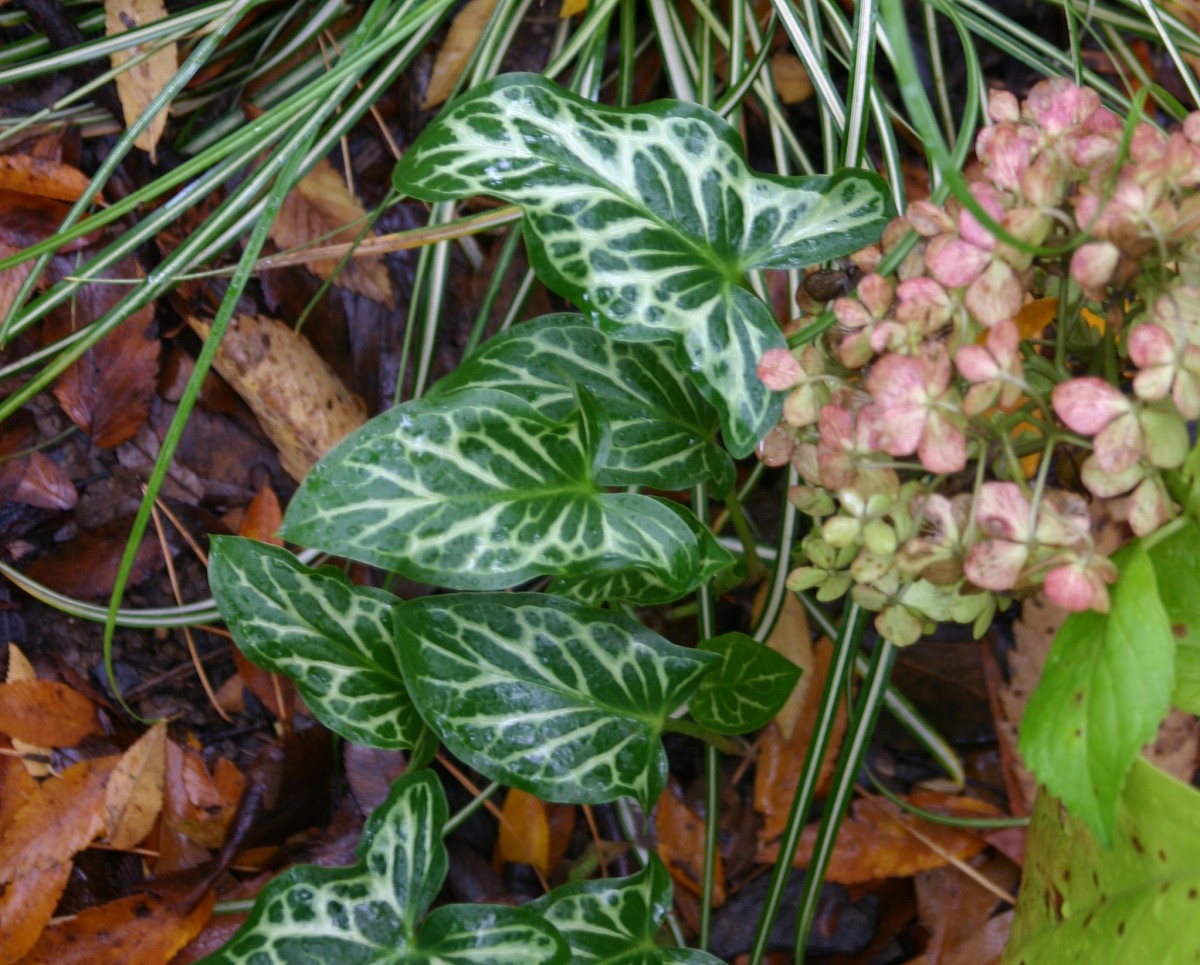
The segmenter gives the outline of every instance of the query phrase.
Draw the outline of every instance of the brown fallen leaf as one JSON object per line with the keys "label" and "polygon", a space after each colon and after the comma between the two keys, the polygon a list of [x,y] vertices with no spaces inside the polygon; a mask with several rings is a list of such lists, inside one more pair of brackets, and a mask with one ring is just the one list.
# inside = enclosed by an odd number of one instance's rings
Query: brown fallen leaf
{"label": "brown fallen leaf", "polygon": [[[5,214],[0,220],[0,242],[13,252],[24,249],[56,233],[71,207],[63,202],[51,198],[0,187],[0,210]],[[94,232],[84,237],[76,239],[61,246],[57,252],[64,253],[77,250],[95,241],[98,236]]]}
{"label": "brown fallen leaf", "polygon": [[405,751],[371,748],[348,742],[343,745],[342,760],[344,775],[361,813],[365,816],[385,802],[392,785],[407,771],[408,755]]}
{"label": "brown fallen leaf", "polygon": [[85,697],[64,684],[46,680],[21,680],[0,685],[0,731],[14,738],[44,747],[73,747],[86,737],[100,731],[95,705]]}
{"label": "brown fallen leaf", "polygon": [[513,787],[507,792],[503,806],[496,847],[495,865],[501,865],[506,862],[533,865],[544,877],[549,875],[550,828],[545,806],[537,797]]}
{"label": "brown fallen leaf", "polygon": [[[953,867],[948,866],[917,874],[914,880],[920,922],[930,934],[923,957],[927,965],[944,965],[970,941],[979,952],[977,933],[983,930],[999,903],[995,893]],[[969,862],[976,872],[989,880],[1001,891],[1009,892],[1019,880],[1019,869],[1004,857],[993,854],[980,854]],[[991,965],[986,958],[980,957],[977,965]],[[1002,945],[992,961],[998,960]]]}
{"label": "brown fallen leaf", "polygon": [[0,892],[0,965],[11,965],[24,960],[24,956],[34,945],[50,920],[71,875],[72,863],[68,860],[25,872],[15,880],[6,884]]}
{"label": "brown fallen leaf", "polygon": [[[5,317],[15,302],[17,294],[29,275],[32,267],[32,262],[24,262],[13,267],[0,271],[0,317]],[[0,260],[17,253],[19,248],[0,242]]]}
{"label": "brown fallen leaf", "polygon": [[106,823],[109,844],[115,848],[125,849],[134,847],[149,834],[162,807],[166,741],[166,722],[158,722],[125,751],[109,779],[106,789]]}
{"label": "brown fallen leaf", "polygon": [[443,103],[450,95],[461,77],[477,46],[484,30],[496,6],[496,0],[470,0],[457,13],[436,58],[421,106],[422,110],[427,110]]}
{"label": "brown fallen leaf", "polygon": [[[307,245],[319,240],[324,244],[351,244],[361,235],[367,214],[329,160],[321,159],[285,198],[269,235],[279,247],[286,249]],[[386,306],[394,307],[394,292],[383,256],[372,255],[350,258],[338,272],[338,259],[319,259],[306,262],[306,267],[324,281],[333,277],[334,284]]]}
{"label": "brown fallen leaf", "polygon": [[201,864],[210,859],[209,848],[221,847],[245,786],[245,778],[233,763],[221,757],[211,773],[198,752],[169,740],[166,744],[163,803],[158,840],[159,857],[155,863],[155,874],[160,875]]}
{"label": "brown fallen leaf", "polygon": [[[15,815],[38,790],[38,783],[21,764],[18,758],[0,754],[0,839],[4,836]],[[7,742],[0,741],[0,746]]]}
{"label": "brown fallen leaf", "polygon": [[78,200],[90,183],[88,176],[73,166],[57,160],[22,154],[0,154],[0,188],[21,193],[72,203]]}
{"label": "brown fallen leaf", "polygon": [[[678,784],[672,779],[657,802],[655,814],[655,827],[657,842],[657,853],[675,881],[694,894],[702,894],[705,821],[684,803]],[[720,851],[715,856],[713,907],[720,907],[726,900],[725,874]]]}
{"label": "brown fallen leaf", "polygon": [[277,496],[268,483],[264,483],[246,509],[245,514],[237,530],[238,535],[246,538],[253,539],[283,547],[283,540],[277,535],[282,522],[282,510]]}
{"label": "brown fallen leaf", "polygon": [[[980,836],[966,829],[929,822],[903,811],[885,798],[855,800],[840,830],[826,877],[830,881],[842,884],[857,884],[881,878],[906,877],[946,865],[950,857],[964,860],[979,853],[986,845]],[[939,813],[970,817],[993,817],[999,814],[996,808],[975,799],[929,791],[916,791],[907,798],[915,807]],[[795,867],[806,867],[811,857],[820,822],[815,822],[804,829],[793,863]],[[758,856],[761,863],[772,863],[779,857],[776,843],[761,850]],[[908,831],[904,826],[914,829],[940,850],[936,851]]]}
{"label": "brown fallen leaf", "polygon": [[104,791],[109,776],[118,761],[117,756],[80,761],[63,771],[61,777],[46,779],[15,816],[0,842],[0,884],[7,884],[33,869],[46,868],[67,860],[105,831]]}
{"label": "brown fallen leaf", "polygon": [[[23,755],[19,763],[31,778],[41,778],[50,775],[49,759],[52,753],[52,748],[23,741],[19,739],[12,739],[12,748]],[[37,679],[33,666],[16,644],[10,642],[8,648],[9,661],[6,681],[12,683]],[[0,823],[0,834],[4,826]],[[33,758],[46,758],[39,760]]]}
{"label": "brown fallen leaf", "polygon": [[[231,323],[216,356],[215,367],[252,409],[267,435],[278,448],[283,468],[296,479],[302,481],[321,456],[342,438],[365,421],[365,405],[349,391],[304,337],[280,322],[264,316],[237,315]],[[186,321],[202,336],[208,336],[210,323],[190,316]]]}
{"label": "brown fallen leaf", "polygon": [[[789,593],[785,598],[779,617],[765,644],[790,660],[802,669],[802,674],[792,692],[776,715],[774,722],[784,740],[790,740],[793,736],[802,711],[808,701],[813,675],[813,645],[807,612],[798,597]],[[765,598],[765,586],[760,598]]]}
{"label": "brown fallen leaf", "polygon": [[[69,541],[55,545],[25,569],[29,577],[63,594],[83,599],[106,597],[111,591],[133,517],[124,515],[97,528],[83,531]],[[137,552],[129,580],[130,587],[139,585],[152,575],[162,571],[164,564],[158,538],[152,533],[144,538]]]}
{"label": "brown fallen leaf", "polygon": [[0,464],[0,498],[48,510],[67,510],[75,507],[78,501],[78,494],[69,476],[59,465],[41,452],[33,452],[26,456]]}
{"label": "brown fallen leaf", "polygon": [[801,61],[795,54],[781,51],[774,54],[771,61],[772,75],[776,91],[784,104],[795,104],[808,100],[814,94],[814,87],[810,78]]}
{"label": "brown fallen leaf", "polygon": [[[122,106],[126,127],[131,126],[174,75],[178,67],[177,45],[173,42],[165,44],[155,41],[143,48],[140,44],[111,54],[111,62],[114,69],[119,69],[128,62],[135,61],[116,77],[117,92]],[[105,34],[110,38],[128,30],[153,23],[166,18],[168,13],[162,0],[105,0]],[[136,140],[136,146],[148,153],[152,161],[156,161],[156,148],[166,126],[168,112],[165,104]]]}
{"label": "brown fallen leaf", "polygon": [[176,907],[169,901],[153,895],[135,895],[84,910],[71,919],[46,928],[21,965],[161,965],[168,962],[201,931],[211,915],[216,893],[210,892],[190,911]]}
{"label": "brown fallen leaf", "polygon": [[[146,306],[126,319],[112,332],[91,348],[62,375],[52,391],[69,418],[90,435],[98,446],[109,448],[131,439],[148,418],[157,382],[161,344],[156,335],[153,306]],[[127,291],[126,287],[99,282],[83,286],[73,301],[52,313],[44,328],[46,341],[58,339],[99,318],[116,305]],[[107,277],[140,278],[145,274],[135,260],[126,259],[110,270]]]}
{"label": "brown fallen leaf", "polygon": [[[783,833],[791,807],[792,800],[807,753],[832,655],[832,645],[823,637],[814,648],[814,659],[808,687],[806,699],[790,740],[785,739],[779,727],[772,723],[764,731],[755,775],[754,794],[754,809],[763,815],[763,825],[758,831],[759,842],[773,841]],[[819,794],[832,774],[846,725],[844,703],[837,715],[827,752],[821,766],[817,790]]]}

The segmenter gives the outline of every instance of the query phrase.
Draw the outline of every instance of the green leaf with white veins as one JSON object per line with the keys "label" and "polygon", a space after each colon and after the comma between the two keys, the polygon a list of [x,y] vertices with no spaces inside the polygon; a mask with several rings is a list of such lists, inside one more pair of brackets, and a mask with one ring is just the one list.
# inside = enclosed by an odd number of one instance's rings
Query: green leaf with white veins
{"label": "green leaf with white veins", "polygon": [[454,755],[486,776],[549,801],[564,803],[601,803],[632,794],[647,810],[661,792],[668,772],[660,737],[667,716],[692,695],[713,656],[674,646],[629,617],[542,594],[452,594],[402,603],[394,618],[407,688],[422,715]]}
{"label": "green leaf with white veins", "polygon": [[610,431],[611,443],[595,473],[598,484],[610,486],[641,485],[663,490],[680,490],[711,479],[717,492],[727,492],[735,478],[731,459],[715,441],[720,419],[675,361],[667,343],[620,343],[588,326],[582,315],[561,313],[550,315],[516,326],[488,341],[456,370],[435,385],[432,395],[469,387],[492,388],[519,396],[552,419],[564,419],[578,403],[575,387],[582,387],[597,406]]}
{"label": "green leaf with white veins", "polygon": [[457,99],[426,128],[397,164],[393,182],[399,191],[431,202],[488,194],[522,206],[525,214],[524,231],[532,266],[544,283],[573,302],[597,326],[622,340],[636,342],[671,340],[680,364],[719,411],[727,447],[737,457],[746,456],[779,418],[781,400],[758,380],[755,369],[765,350],[786,344],[769,308],[746,288],[745,275],[751,269],[794,267],[848,254],[878,239],[891,213],[883,181],[871,173],[845,172],[831,177],[787,178],[754,174],[745,164],[742,138],[718,116],[695,105],[665,102],[622,110],[587,102],[534,74],[511,74],[479,86]]}
{"label": "green leaf with white veins", "polygon": [[310,569],[282,548],[249,539],[213,536],[208,576],[216,603],[239,649],[255,664],[293,679],[307,705],[328,728],[355,743],[382,748],[414,747],[427,729],[405,691],[392,632],[392,609],[399,601],[389,593],[352,584],[335,568]]}
{"label": "green leaf with white veins", "polygon": [[590,881],[559,887],[525,907],[538,914],[564,937],[571,949],[571,965],[662,965],[669,963],[690,963],[694,965],[720,965],[720,959],[699,950],[658,946],[655,939],[672,904],[672,885],[670,875],[656,855],[650,851],[648,865],[639,873],[626,878]]}
{"label": "green leaf with white veins", "polygon": [[781,654],[741,633],[728,633],[702,642],[698,649],[720,655],[722,663],[707,675],[689,706],[690,715],[701,725],[720,734],[733,735],[744,734],[765,726],[774,718],[791,693],[801,674],[801,669]]}
{"label": "green leaf with white veins", "polygon": [[512,394],[471,389],[397,406],[368,422],[331,451],[307,477],[286,511],[281,532],[287,539],[427,582],[456,589],[488,590],[510,587],[541,575],[580,575],[598,569],[642,568],[676,590],[675,599],[694,588],[701,566],[695,534],[670,510],[649,496],[603,492],[593,477],[593,467],[608,441],[596,416],[578,409],[562,421],[549,418]]}
{"label": "green leaf with white veins", "polygon": [[421,918],[438,893],[448,870],[447,852],[441,837],[448,810],[444,793],[434,774],[424,770],[404,775],[393,787],[388,799],[368,819],[357,849],[358,864],[334,869],[305,864],[291,868],[271,881],[260,893],[247,920],[224,948],[202,960],[202,965],[356,965],[472,965],[564,965],[570,959],[567,947],[556,931],[526,909],[497,906],[451,905],[440,907],[422,923]]}

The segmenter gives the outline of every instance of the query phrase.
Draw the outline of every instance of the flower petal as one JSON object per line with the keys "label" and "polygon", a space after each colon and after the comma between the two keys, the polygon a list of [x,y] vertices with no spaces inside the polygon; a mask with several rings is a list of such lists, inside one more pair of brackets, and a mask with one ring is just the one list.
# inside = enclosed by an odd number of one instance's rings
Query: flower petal
{"label": "flower petal", "polygon": [[1001,592],[1013,589],[1028,558],[1028,551],[1025,545],[1004,540],[986,540],[975,545],[964,562],[964,571],[969,581],[982,588]]}
{"label": "flower petal", "polygon": [[1121,392],[1102,379],[1093,375],[1069,380],[1056,386],[1052,394],[1052,401],[1056,414],[1073,431],[1086,435],[1095,435],[1117,417],[1130,410],[1130,402]]}

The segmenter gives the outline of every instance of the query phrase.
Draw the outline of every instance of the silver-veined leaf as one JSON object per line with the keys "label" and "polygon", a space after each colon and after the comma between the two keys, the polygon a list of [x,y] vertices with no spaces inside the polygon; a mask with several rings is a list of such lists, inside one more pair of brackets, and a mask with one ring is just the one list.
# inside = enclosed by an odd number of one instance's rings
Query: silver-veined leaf
{"label": "silver-veined leaf", "polygon": [[631,794],[647,809],[662,791],[668,768],[659,737],[668,714],[690,697],[713,656],[674,646],[629,617],[542,594],[464,594],[415,599],[399,606],[394,620],[405,679],[414,702],[451,752],[482,774],[547,800],[565,803],[600,803]]}
{"label": "silver-veined leaf", "polygon": [[445,906],[429,917],[428,935],[420,920],[440,889],[449,864],[441,833],[447,816],[445,795],[435,776],[427,770],[406,774],[394,786],[387,800],[369,817],[357,849],[358,863],[350,867],[330,868],[307,865],[293,867],[270,882],[260,894],[248,919],[224,948],[203,960],[203,965],[389,965],[462,962],[560,965],[569,959],[566,946],[556,932],[523,909],[494,906]]}
{"label": "silver-veined leaf", "polygon": [[669,873],[652,851],[647,866],[639,873],[626,878],[597,880],[562,886],[524,907],[538,914],[561,934],[571,948],[571,965],[662,965],[673,962],[695,965],[720,965],[720,959],[701,951],[658,946],[655,939],[672,904],[672,885]]}
{"label": "silver-veined leaf", "polygon": [[535,74],[510,74],[472,89],[444,110],[403,155],[393,175],[396,189],[424,200],[452,200],[482,193],[521,205],[531,264],[545,284],[571,300],[594,324],[625,341],[672,340],[681,365],[720,412],[726,444],[735,457],[746,456],[778,418],[781,400],[757,379],[756,364],[767,349],[785,345],[771,311],[744,286],[748,269],[804,265],[849,253],[879,238],[890,211],[882,180],[866,172],[845,172],[832,177],[786,178],[754,174],[745,164],[742,138],[718,116],[696,105],[664,102],[622,110],[589,103]]}
{"label": "silver-veined leaf", "polygon": [[730,735],[744,734],[761,728],[772,720],[788,698],[801,674],[801,669],[781,654],[741,633],[728,633],[702,642],[698,649],[719,655],[722,663],[705,677],[697,693],[689,703],[689,712],[698,723],[718,733]]}
{"label": "silver-veined leaf", "polygon": [[667,343],[630,343],[617,341],[589,326],[580,315],[560,312],[521,324],[493,338],[433,388],[435,395],[468,387],[487,387],[518,395],[551,419],[564,419],[578,403],[576,387],[584,389],[597,406],[610,431],[611,444],[596,472],[597,483],[610,486],[640,485],[663,490],[678,490],[711,480],[718,493],[729,490],[734,478],[732,461],[715,441],[719,423],[718,415],[676,363]]}
{"label": "silver-veined leaf", "polygon": [[513,394],[472,389],[400,405],[371,420],[328,454],[306,479],[285,513],[282,533],[292,541],[374,565],[414,579],[456,589],[488,590],[510,587],[542,575],[574,576],[598,569],[643,568],[682,595],[695,587],[700,567],[699,550],[694,534],[678,516],[651,496],[603,492],[593,478],[593,467],[608,441],[596,416],[577,409],[562,420],[550,419]]}
{"label": "silver-veined leaf", "polygon": [[279,547],[248,539],[213,536],[209,567],[211,591],[237,646],[252,663],[291,678],[314,715],[335,732],[356,743],[383,748],[413,748],[427,731],[407,694],[397,659],[390,614],[398,599],[383,591],[354,585],[334,567],[313,570]]}

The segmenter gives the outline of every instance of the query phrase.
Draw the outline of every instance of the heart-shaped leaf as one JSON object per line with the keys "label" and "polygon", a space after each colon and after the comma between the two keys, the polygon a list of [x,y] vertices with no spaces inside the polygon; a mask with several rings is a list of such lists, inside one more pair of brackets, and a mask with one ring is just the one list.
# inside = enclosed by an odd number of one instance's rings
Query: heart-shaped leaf
{"label": "heart-shaped leaf", "polygon": [[616,965],[621,962],[654,965],[661,963],[691,963],[695,965],[719,965],[720,959],[699,950],[659,946],[655,939],[672,904],[672,885],[670,876],[660,860],[651,851],[648,865],[639,873],[626,878],[597,880],[562,886],[526,906],[558,931],[571,947],[572,965]]}
{"label": "heart-shaped leaf", "polygon": [[695,105],[666,102],[622,110],[590,103],[533,74],[511,74],[474,88],[443,111],[405,152],[393,175],[397,190],[427,200],[452,200],[483,193],[521,205],[531,264],[545,284],[572,301],[597,327],[629,342],[671,340],[681,364],[720,413],[726,444],[735,457],[746,456],[779,418],[780,399],[758,380],[756,367],[765,350],[785,345],[771,311],[745,287],[747,270],[809,264],[852,252],[877,239],[887,222],[889,201],[881,179],[866,172],[844,172],[833,177],[789,178],[757,175],[747,168],[740,136],[716,115]]}
{"label": "heart-shaped leaf", "polygon": [[394,786],[387,800],[369,817],[357,850],[359,861],[352,867],[330,868],[307,865],[293,867],[270,882],[260,894],[247,921],[224,948],[203,960],[203,965],[299,965],[303,963],[336,963],[340,965],[401,965],[405,963],[451,963],[559,965],[568,961],[568,949],[556,931],[525,909],[496,906],[443,906],[420,926],[422,916],[440,889],[449,865],[441,834],[447,815],[445,795],[435,776],[427,770],[406,774]]}
{"label": "heart-shaped leaf", "polygon": [[291,678],[315,716],[330,729],[355,743],[384,748],[414,747],[427,730],[407,695],[397,660],[391,614],[398,599],[384,591],[353,585],[342,572],[331,567],[313,571],[284,549],[250,539],[213,536],[208,575],[214,599],[239,649],[255,664]]}
{"label": "heart-shaped leaf", "polygon": [[668,769],[659,737],[668,714],[690,697],[713,656],[677,647],[623,615],[540,594],[516,594],[463,594],[414,599],[400,606],[394,617],[407,688],[422,714],[456,756],[486,776],[552,801],[564,803],[600,803],[633,794],[647,810],[662,791]]}
{"label": "heart-shaped leaf", "polygon": [[698,649],[719,655],[722,663],[707,675],[689,705],[689,713],[700,724],[718,733],[730,735],[744,734],[767,725],[783,706],[801,676],[801,669],[781,654],[743,634],[734,632],[712,638],[701,643]]}
{"label": "heart-shaped leaf", "polygon": [[1107,615],[1089,611],[1069,615],[1053,642],[1042,679],[1030,699],[1022,722],[1019,747],[1026,763],[1042,783],[1062,800],[1075,816],[1084,820],[1103,843],[1111,842],[1117,798],[1128,770],[1143,745],[1152,740],[1169,709],[1174,673],[1175,645],[1166,611],[1159,597],[1154,567],[1142,545],[1135,541],[1113,556],[1121,571]]}
{"label": "heart-shaped leaf", "polygon": [[727,491],[734,479],[731,459],[715,442],[719,421],[717,414],[676,363],[667,343],[620,343],[590,327],[581,315],[563,313],[545,316],[517,326],[493,338],[434,387],[435,395],[469,387],[492,388],[520,396],[549,418],[563,420],[578,403],[576,388],[581,386],[595,402],[610,431],[611,444],[595,474],[598,484],[611,486],[640,485],[663,490],[678,490],[711,480],[718,493]]}
{"label": "heart-shaped leaf", "polygon": [[281,532],[290,540],[387,569],[413,579],[457,589],[489,590],[510,587],[542,575],[574,576],[601,570],[646,570],[677,599],[697,586],[701,563],[696,535],[674,512],[650,496],[604,492],[593,478],[593,466],[608,441],[594,414],[577,409],[561,421],[549,418],[513,394],[471,389],[397,406],[370,421],[329,453],[307,478],[287,509]]}
{"label": "heart-shaped leaf", "polygon": [[1200,902],[1200,794],[1139,757],[1135,759],[1117,804],[1114,835],[1110,847],[1103,846],[1082,822],[1045,791],[1040,792],[1030,830],[1022,885],[1004,964],[1092,965],[1096,963],[1151,963],[1167,965],[1196,961],[1200,954],[1200,929],[1197,925],[1197,906]]}

